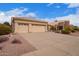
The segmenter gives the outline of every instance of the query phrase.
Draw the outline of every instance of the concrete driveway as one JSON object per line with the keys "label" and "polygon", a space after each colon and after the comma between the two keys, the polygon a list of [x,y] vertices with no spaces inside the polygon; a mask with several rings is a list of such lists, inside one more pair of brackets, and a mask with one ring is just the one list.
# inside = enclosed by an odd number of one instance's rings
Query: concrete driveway
{"label": "concrete driveway", "polygon": [[50,32],[44,32],[42,33],[34,33],[20,34],[20,36],[21,36],[29,42],[35,47],[36,47],[37,50],[34,51],[29,53],[23,54],[23,56],[28,56],[26,55],[31,56],[68,56],[66,55],[70,56],[74,55],[72,56],[79,56],[79,37],[67,35],[61,34]]}

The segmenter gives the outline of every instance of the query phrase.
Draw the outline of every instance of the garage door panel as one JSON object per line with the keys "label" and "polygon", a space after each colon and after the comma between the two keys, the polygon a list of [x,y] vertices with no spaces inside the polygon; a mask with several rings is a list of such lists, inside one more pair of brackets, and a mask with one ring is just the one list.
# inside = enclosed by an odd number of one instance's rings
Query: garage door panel
{"label": "garage door panel", "polygon": [[20,33],[24,33],[28,32],[28,25],[19,25],[17,26],[16,27],[16,32]]}
{"label": "garage door panel", "polygon": [[45,30],[46,26],[34,25],[32,25],[32,32],[45,32]]}

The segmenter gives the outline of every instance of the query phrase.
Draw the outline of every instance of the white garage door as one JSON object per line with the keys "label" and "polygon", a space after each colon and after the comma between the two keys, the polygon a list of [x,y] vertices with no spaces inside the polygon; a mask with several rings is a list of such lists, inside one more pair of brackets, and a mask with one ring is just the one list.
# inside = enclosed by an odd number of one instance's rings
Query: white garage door
{"label": "white garage door", "polygon": [[28,31],[28,24],[18,23],[18,25],[16,27],[16,32],[19,33],[27,33]]}
{"label": "white garage door", "polygon": [[46,30],[46,26],[40,25],[32,25],[32,30],[31,28],[32,32],[45,32]]}

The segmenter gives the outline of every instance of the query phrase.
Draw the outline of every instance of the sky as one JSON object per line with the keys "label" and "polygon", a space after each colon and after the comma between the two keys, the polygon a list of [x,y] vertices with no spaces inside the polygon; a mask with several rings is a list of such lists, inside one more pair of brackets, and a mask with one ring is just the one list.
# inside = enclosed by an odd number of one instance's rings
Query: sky
{"label": "sky", "polygon": [[69,20],[71,24],[78,26],[79,26],[79,4],[77,3],[0,3],[0,23],[2,23],[6,21],[9,22],[11,22],[11,17],[27,17],[34,18],[38,20],[42,20],[51,22],[57,20]]}

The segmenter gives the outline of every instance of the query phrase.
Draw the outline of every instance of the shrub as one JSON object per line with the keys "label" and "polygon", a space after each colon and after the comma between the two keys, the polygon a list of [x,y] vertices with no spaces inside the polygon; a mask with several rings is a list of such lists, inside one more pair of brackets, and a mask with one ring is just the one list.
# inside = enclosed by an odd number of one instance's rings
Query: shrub
{"label": "shrub", "polygon": [[4,22],[3,24],[7,25],[8,26],[12,26],[8,23],[10,22]]}
{"label": "shrub", "polygon": [[10,39],[7,37],[0,37],[0,43],[2,43]]}
{"label": "shrub", "polygon": [[70,31],[73,33],[76,31],[74,29]]}
{"label": "shrub", "polygon": [[61,33],[64,34],[70,34],[70,27],[65,27],[62,31],[61,29]]}
{"label": "shrub", "polygon": [[72,33],[77,32],[75,31],[73,25],[72,27],[71,25],[70,30]]}
{"label": "shrub", "polygon": [[79,31],[79,27],[75,26],[73,26],[73,29],[77,31]]}
{"label": "shrub", "polygon": [[11,27],[8,26],[4,24],[0,24],[0,35],[5,35],[11,33],[12,31]]}
{"label": "shrub", "polygon": [[68,30],[61,30],[61,33],[64,34],[70,34],[70,31]]}
{"label": "shrub", "polygon": [[21,41],[17,39],[15,39],[11,42],[14,44],[18,44],[16,43],[21,44]]}
{"label": "shrub", "polygon": [[75,26],[71,26],[71,31],[72,33],[78,31],[79,31],[79,27]]}

